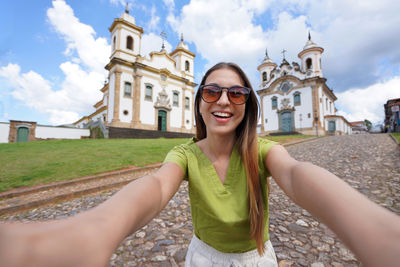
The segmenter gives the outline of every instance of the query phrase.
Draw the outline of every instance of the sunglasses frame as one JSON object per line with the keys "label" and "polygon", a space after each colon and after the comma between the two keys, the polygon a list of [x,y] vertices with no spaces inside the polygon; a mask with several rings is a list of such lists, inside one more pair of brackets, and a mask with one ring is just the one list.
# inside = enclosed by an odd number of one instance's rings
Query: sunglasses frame
{"label": "sunglasses frame", "polygon": [[[250,88],[238,85],[235,85],[230,87],[226,87],[220,86],[217,84],[211,83],[213,84],[208,84],[200,86],[199,88],[201,95],[201,99],[207,103],[214,103],[218,101],[221,97],[223,92],[223,88],[227,90],[227,96],[229,100],[229,102],[235,105],[242,105],[246,103],[250,95],[251,91],[251,89]],[[249,94],[245,94],[245,100],[244,102],[239,104],[235,103],[231,100],[229,92],[233,89],[231,88],[243,88],[247,90]],[[207,86],[214,86],[220,89],[218,98],[214,101],[208,102],[210,101],[205,100],[203,96],[203,88]]]}

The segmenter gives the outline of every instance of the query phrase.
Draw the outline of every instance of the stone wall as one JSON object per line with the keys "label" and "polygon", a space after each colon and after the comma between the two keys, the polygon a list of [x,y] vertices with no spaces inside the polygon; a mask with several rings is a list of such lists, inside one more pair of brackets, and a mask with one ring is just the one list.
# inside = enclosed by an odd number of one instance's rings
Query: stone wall
{"label": "stone wall", "polygon": [[190,138],[194,136],[194,134],[185,133],[173,132],[160,131],[146,130],[138,129],[126,128],[112,127],[108,127],[109,133],[109,138],[133,138],[140,139],[138,138],[149,139],[158,138],[162,137],[167,138]]}

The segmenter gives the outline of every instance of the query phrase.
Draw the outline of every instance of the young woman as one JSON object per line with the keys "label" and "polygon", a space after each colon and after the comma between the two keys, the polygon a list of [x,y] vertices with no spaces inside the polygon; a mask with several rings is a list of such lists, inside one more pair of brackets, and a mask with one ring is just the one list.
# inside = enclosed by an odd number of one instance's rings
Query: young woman
{"label": "young woman", "polygon": [[310,163],[300,162],[290,157],[284,148],[272,142],[256,138],[256,127],[258,116],[258,103],[247,77],[237,65],[230,63],[218,63],[206,73],[201,83],[195,99],[196,137],[186,144],[174,148],[167,156],[163,165],[155,174],[144,177],[129,184],[111,198],[94,209],[64,220],[43,223],[13,224],[0,224],[0,257],[2,266],[106,266],[113,252],[124,238],[142,227],[162,210],[178,189],[183,179],[188,180],[193,223],[195,233],[189,247],[186,260],[186,266],[258,266],[278,266],[268,235],[268,176],[272,175],[278,185],[295,203],[304,208],[332,229],[366,266],[397,266],[400,253],[400,218],[369,200],[331,173]]}

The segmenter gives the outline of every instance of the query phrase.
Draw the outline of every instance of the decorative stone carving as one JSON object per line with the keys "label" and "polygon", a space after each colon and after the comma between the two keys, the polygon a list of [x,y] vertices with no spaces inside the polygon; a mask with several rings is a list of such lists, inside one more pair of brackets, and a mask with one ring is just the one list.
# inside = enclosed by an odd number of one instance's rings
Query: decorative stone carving
{"label": "decorative stone carving", "polygon": [[160,91],[158,95],[154,107],[157,108],[163,108],[169,110],[171,110],[171,106],[170,101],[168,95],[165,90],[165,88],[163,88],[161,92]]}
{"label": "decorative stone carving", "polygon": [[282,109],[289,109],[290,107],[290,100],[289,98],[285,98],[281,100]]}

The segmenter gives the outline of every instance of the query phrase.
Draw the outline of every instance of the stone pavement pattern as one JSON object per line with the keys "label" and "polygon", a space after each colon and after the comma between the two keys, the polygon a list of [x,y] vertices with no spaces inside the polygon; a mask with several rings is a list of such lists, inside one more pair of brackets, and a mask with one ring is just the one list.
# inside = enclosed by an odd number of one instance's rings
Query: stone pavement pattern
{"label": "stone pavement pattern", "polygon": [[[290,154],[297,159],[303,161],[309,161],[330,171],[342,178],[352,186],[372,200],[400,215],[400,150],[386,134],[373,135],[334,136],[322,138],[311,142],[295,145],[287,148]],[[353,255],[326,226],[313,219],[308,212],[297,206],[272,182],[272,190],[270,198],[270,235],[280,266],[310,266],[314,267],[327,266],[359,266],[358,262]],[[111,257],[109,266],[184,266],[184,259],[192,234],[192,228],[186,181],[163,211],[145,227],[125,239]],[[13,215],[1,216],[2,221],[31,221],[64,218],[96,206],[113,195],[114,190],[52,205]]]}

